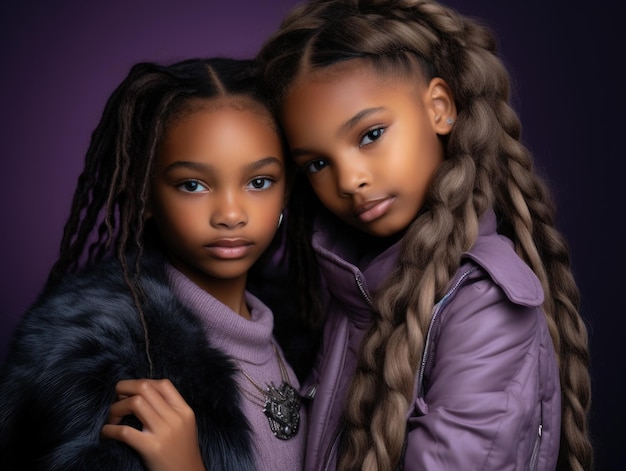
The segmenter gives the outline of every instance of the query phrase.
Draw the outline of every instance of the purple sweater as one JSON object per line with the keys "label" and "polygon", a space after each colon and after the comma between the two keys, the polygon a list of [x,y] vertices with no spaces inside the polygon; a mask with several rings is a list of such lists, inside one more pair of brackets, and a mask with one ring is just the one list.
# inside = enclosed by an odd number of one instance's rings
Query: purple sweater
{"label": "purple sweater", "polygon": [[[262,386],[272,382],[278,387],[281,383],[281,372],[272,344],[276,346],[287,369],[290,384],[298,391],[300,386],[296,376],[287,362],[272,334],[273,328],[273,316],[271,310],[250,293],[246,292],[246,301],[251,314],[251,319],[247,320],[207,293],[173,267],[168,266],[168,275],[173,289],[183,304],[197,314],[201,320],[211,344],[233,358],[242,369],[257,383]],[[248,397],[261,395],[242,373],[236,377],[242,393],[243,411],[249,422],[253,433],[253,441],[256,445],[255,453],[259,470],[302,470],[307,430],[307,417],[304,403],[300,409],[300,422],[298,434],[288,440],[281,440],[273,435],[261,406]]]}

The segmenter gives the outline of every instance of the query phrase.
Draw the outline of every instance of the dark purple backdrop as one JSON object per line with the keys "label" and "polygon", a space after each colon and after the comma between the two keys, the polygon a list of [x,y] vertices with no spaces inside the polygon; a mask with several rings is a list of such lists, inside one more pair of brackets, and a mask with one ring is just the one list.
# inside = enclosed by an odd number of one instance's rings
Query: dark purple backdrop
{"label": "dark purple backdrop", "polygon": [[[297,0],[164,1],[118,0],[100,2],[38,0],[4,7],[0,21],[0,145],[2,178],[0,182],[0,306],[0,360],[5,357],[8,339],[20,315],[35,298],[56,255],[64,220],[67,216],[74,184],[82,165],[82,157],[108,95],[136,61],[151,60],[168,62],[192,56],[229,55],[238,57],[253,56],[266,35],[278,26],[279,20]],[[529,0],[511,3],[494,0],[447,0],[448,4],[490,23],[500,39],[501,52],[513,76],[514,103],[523,120],[523,138],[536,157],[537,166],[552,187],[559,210],[558,225],[570,241],[573,265],[583,296],[582,312],[590,327],[594,400],[591,429],[596,442],[598,470],[626,469],[622,425],[626,420],[626,410],[617,382],[624,379],[622,340],[625,310],[619,290],[624,288],[626,230],[622,172],[625,156],[623,136],[626,131],[624,79],[617,69],[624,56],[622,15],[618,13],[617,0],[598,0],[583,7],[568,1]]]}

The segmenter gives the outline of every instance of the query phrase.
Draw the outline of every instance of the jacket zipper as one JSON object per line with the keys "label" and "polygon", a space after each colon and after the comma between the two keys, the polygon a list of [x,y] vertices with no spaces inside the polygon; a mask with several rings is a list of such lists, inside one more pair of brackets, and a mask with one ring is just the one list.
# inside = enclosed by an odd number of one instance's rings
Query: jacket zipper
{"label": "jacket zipper", "polygon": [[535,441],[529,467],[530,471],[534,471],[537,469],[537,465],[540,445],[542,436],[542,425],[540,424],[538,428],[538,432]]}
{"label": "jacket zipper", "polygon": [[334,452],[338,447],[339,443],[339,439],[343,432],[345,425],[342,424],[339,428],[335,433],[333,440],[330,447],[328,449],[324,461],[324,471],[328,471],[330,466],[330,459]]}
{"label": "jacket zipper", "polygon": [[531,456],[529,467],[529,471],[536,471],[537,467],[539,452],[542,438],[543,424],[542,426],[543,418],[543,403],[541,403],[540,408],[540,421]]}
{"label": "jacket zipper", "polygon": [[[339,441],[340,437],[343,432],[345,425],[342,424],[339,428],[335,433],[332,441],[330,446],[327,450],[323,463],[324,463],[324,471],[328,471],[330,464],[330,459],[333,454],[339,445]],[[355,278],[356,284],[361,294],[367,303],[371,306],[373,305],[371,298],[367,292],[365,288],[362,280],[360,275],[356,273]]]}
{"label": "jacket zipper", "polygon": [[[473,268],[463,273],[452,288],[449,290],[435,307],[434,312],[429,325],[424,352],[420,368],[418,379],[418,389],[420,396],[423,391],[421,391],[425,367],[427,360],[427,356],[431,339],[431,333],[436,317],[447,301],[469,275],[477,269]],[[330,463],[330,458],[338,445],[339,438],[343,430],[343,425],[336,433],[331,445],[326,454],[324,470],[328,471]],[[373,304],[371,298],[365,289],[360,275],[356,273],[355,278],[357,286],[363,297],[371,307]]]}
{"label": "jacket zipper", "polygon": [[439,313],[443,308],[447,302],[469,275],[474,272],[477,268],[471,268],[463,273],[454,285],[442,298],[434,307],[433,315],[430,321],[423,353],[418,376],[417,391],[417,396],[422,398],[424,393],[423,388],[423,379],[428,358],[430,347],[433,326],[437,318]]}
{"label": "jacket zipper", "polygon": [[360,275],[356,273],[355,278],[355,280],[358,288],[364,298],[369,305],[371,306],[373,305],[372,301],[363,284],[363,282]]}

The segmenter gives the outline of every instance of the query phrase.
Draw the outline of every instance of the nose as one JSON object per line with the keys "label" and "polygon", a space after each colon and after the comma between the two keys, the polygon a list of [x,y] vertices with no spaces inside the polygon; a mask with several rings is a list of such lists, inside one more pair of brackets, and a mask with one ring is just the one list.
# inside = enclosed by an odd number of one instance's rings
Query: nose
{"label": "nose", "polygon": [[245,209],[238,197],[234,192],[230,191],[222,194],[214,198],[210,219],[210,223],[213,227],[220,228],[225,228],[232,229],[246,224],[248,219]]}
{"label": "nose", "polygon": [[343,197],[349,197],[370,185],[372,180],[372,175],[369,167],[363,158],[351,156],[340,160],[336,166],[336,175],[339,194]]}

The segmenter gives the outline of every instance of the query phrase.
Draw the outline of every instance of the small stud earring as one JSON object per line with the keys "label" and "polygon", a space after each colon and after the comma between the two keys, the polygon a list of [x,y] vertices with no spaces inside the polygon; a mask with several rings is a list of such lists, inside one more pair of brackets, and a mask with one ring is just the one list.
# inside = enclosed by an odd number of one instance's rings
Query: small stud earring
{"label": "small stud earring", "polygon": [[452,117],[448,117],[447,119],[446,117],[446,124],[451,125],[454,123],[454,119]]}

